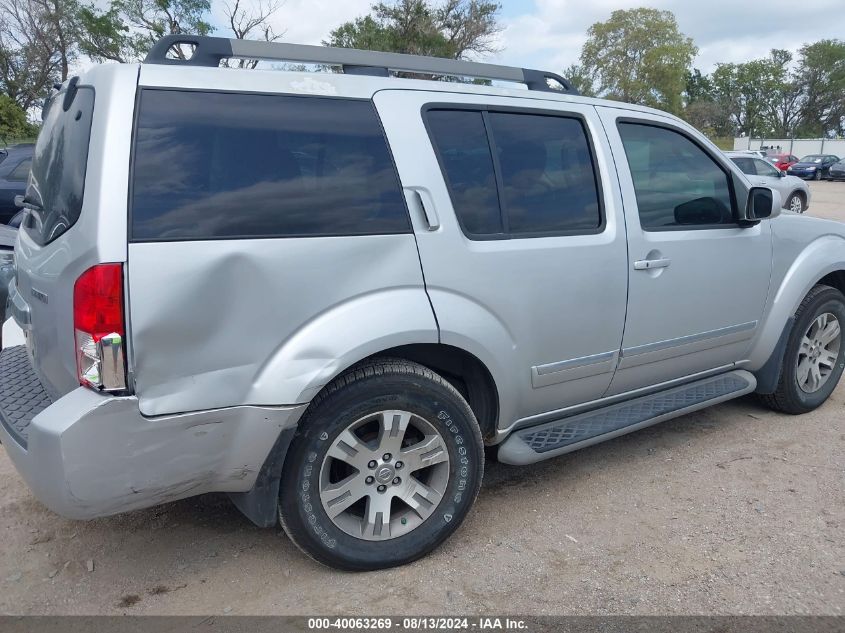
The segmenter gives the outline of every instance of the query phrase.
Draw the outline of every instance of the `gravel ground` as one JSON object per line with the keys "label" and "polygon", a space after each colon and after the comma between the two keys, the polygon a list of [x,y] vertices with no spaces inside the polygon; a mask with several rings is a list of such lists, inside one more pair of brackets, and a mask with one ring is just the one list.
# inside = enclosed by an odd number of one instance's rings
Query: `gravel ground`
{"label": "gravel ground", "polygon": [[[93,522],[74,522],[57,517],[35,500],[0,449],[0,612],[6,614],[440,614],[504,612],[526,614],[843,614],[845,599],[845,387],[843,382],[826,405],[809,415],[794,417],[770,413],[750,397],[730,402],[526,469],[490,463],[477,505],[460,531],[434,554],[405,568],[365,574],[338,573],[322,567],[300,554],[280,531],[255,529],[222,495],[209,495]],[[811,183],[814,197],[808,214],[845,219],[845,183]]]}

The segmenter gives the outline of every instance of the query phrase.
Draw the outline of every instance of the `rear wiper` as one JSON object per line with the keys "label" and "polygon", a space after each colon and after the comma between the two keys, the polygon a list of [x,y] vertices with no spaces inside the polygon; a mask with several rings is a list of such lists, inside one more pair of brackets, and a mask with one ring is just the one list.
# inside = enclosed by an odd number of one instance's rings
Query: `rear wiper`
{"label": "rear wiper", "polygon": [[43,211],[43,207],[37,204],[32,202],[26,201],[24,195],[17,195],[14,199],[14,203],[16,207],[31,210],[38,212]]}

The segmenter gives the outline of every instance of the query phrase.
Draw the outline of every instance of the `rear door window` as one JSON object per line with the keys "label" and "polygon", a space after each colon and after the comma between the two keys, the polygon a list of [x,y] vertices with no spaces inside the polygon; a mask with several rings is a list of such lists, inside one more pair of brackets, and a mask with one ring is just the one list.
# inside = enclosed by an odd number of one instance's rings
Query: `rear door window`
{"label": "rear door window", "polygon": [[81,213],[83,198],[95,95],[93,87],[75,87],[72,101],[66,95],[67,88],[55,94],[47,106],[41,130],[35,145],[30,177],[25,196],[26,201],[36,207],[27,217],[24,228],[34,241],[43,245],[55,239],[75,224]]}
{"label": "rear door window", "polygon": [[379,234],[410,232],[410,223],[398,179],[379,120],[371,101],[331,98],[146,89],[142,92],[135,136],[131,221],[133,241],[185,240]]}
{"label": "rear door window", "polygon": [[454,209],[465,235],[475,239],[512,238],[594,233],[601,229],[602,221],[598,179],[585,126],[581,119],[572,115],[506,111],[430,109],[426,114],[426,123],[448,185]]}
{"label": "rear door window", "polygon": [[428,113],[429,130],[437,147],[441,163],[453,200],[453,205],[462,228],[468,235],[490,236],[503,234],[503,227],[492,157],[482,113],[478,111],[462,110],[435,110]]}

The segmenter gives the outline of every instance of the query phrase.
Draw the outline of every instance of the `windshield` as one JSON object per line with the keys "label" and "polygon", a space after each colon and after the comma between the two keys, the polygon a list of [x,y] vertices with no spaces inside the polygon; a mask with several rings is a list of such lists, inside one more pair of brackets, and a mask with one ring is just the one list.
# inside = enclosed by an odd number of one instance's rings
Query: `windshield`
{"label": "windshield", "polygon": [[24,222],[25,231],[38,243],[44,245],[58,237],[76,222],[80,215],[83,196],[94,101],[94,89],[89,87],[71,88],[77,94],[66,98],[67,88],[54,95],[45,109],[42,128],[36,142],[30,177],[24,199],[31,211]]}
{"label": "windshield", "polygon": [[802,158],[799,162],[806,163],[821,163],[823,159],[823,156],[817,155],[809,155]]}

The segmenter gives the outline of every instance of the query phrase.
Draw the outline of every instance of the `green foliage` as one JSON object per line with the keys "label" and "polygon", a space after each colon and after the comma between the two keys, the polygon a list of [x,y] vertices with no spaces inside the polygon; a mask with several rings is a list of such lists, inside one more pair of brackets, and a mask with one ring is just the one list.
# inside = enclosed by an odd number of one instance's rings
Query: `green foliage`
{"label": "green foliage", "polygon": [[125,23],[118,7],[113,4],[105,11],[99,10],[94,4],[81,6],[77,14],[79,28],[80,50],[94,61],[101,62],[107,61],[126,62],[136,57],[129,26]]}
{"label": "green foliage", "polygon": [[607,21],[593,24],[588,31],[588,39],[581,51],[581,64],[596,86],[596,93],[607,98],[650,106],[677,113],[682,110],[682,96],[687,74],[697,50],[692,40],[681,33],[672,12],[645,8],[614,11]]}
{"label": "green foliage", "polygon": [[581,95],[591,97],[596,96],[592,79],[589,72],[582,66],[578,64],[572,64],[564,70],[562,74]]}
{"label": "green foliage", "polygon": [[26,112],[11,98],[8,95],[0,94],[0,143],[6,143],[14,139],[29,139],[34,138],[37,134],[38,128],[27,120]]}
{"label": "green foliage", "polygon": [[845,41],[837,40],[822,40],[803,46],[800,50],[800,60],[795,75],[795,80],[803,94],[799,126],[799,134],[815,136],[823,133],[845,135]]}
{"label": "green foliage", "polygon": [[440,4],[435,4],[430,0],[399,0],[394,3],[381,2],[372,6],[371,14],[343,24],[332,31],[325,45],[460,59],[470,54],[485,54],[495,52],[494,37],[499,30],[497,16],[501,5],[485,0],[447,0]]}
{"label": "green foliage", "polygon": [[183,33],[206,36],[214,30],[207,20],[210,10],[210,0],[112,0],[107,10],[101,10],[94,4],[84,5],[78,12],[80,48],[85,54],[97,61],[112,61],[125,62],[143,59],[154,43],[164,35]]}
{"label": "green foliage", "polygon": [[66,80],[71,65],[77,56],[74,20],[76,7],[75,0],[0,0],[0,91],[10,97],[25,111],[39,104],[49,91],[54,82]]}
{"label": "green foliage", "polygon": [[708,133],[720,135],[738,134],[784,138],[792,136],[817,136],[845,133],[845,43],[835,40],[823,40],[800,48],[798,63],[794,65],[790,51],[775,49],[766,57],[739,64],[719,64],[711,76],[704,76],[697,69],[688,75],[685,94],[686,104],[683,115],[691,123]]}

